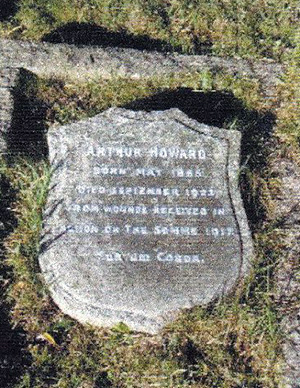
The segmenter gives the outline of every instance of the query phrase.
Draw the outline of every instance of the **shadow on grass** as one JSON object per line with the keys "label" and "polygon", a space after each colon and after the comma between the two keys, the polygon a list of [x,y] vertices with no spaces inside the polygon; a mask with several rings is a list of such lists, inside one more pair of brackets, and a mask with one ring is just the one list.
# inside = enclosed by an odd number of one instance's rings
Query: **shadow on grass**
{"label": "shadow on grass", "polygon": [[8,19],[13,16],[17,12],[19,0],[0,0],[0,22],[2,22]]}
{"label": "shadow on grass", "polygon": [[13,161],[17,155],[34,161],[46,159],[48,153],[48,149],[46,137],[46,115],[47,107],[36,96],[36,77],[31,73],[21,68],[18,83],[15,87],[13,92],[14,106],[12,116],[11,127],[6,136],[7,147],[9,151],[8,160]]}
{"label": "shadow on grass", "polygon": [[[232,93],[224,91],[203,93],[193,91],[187,88],[180,88],[174,91],[165,91],[148,98],[137,100],[123,107],[134,110],[164,110],[172,108],[178,108],[190,117],[202,123],[219,127],[230,128],[236,122],[235,128],[242,132],[242,158],[241,162],[249,172],[260,172],[265,168],[269,150],[268,144],[272,131],[274,116],[269,112],[262,114],[256,111],[247,109],[239,99],[235,98]],[[6,380],[2,385],[8,387],[14,378],[14,374],[21,374],[22,368],[26,368],[29,359],[26,353],[22,351],[25,345],[24,333],[15,331],[10,327],[8,317],[8,305],[3,305],[1,312],[4,318],[0,329],[7,341],[2,344],[3,352],[0,356],[0,364]],[[264,210],[258,199],[248,194],[251,187],[246,174],[242,174],[241,185],[245,206],[252,228],[256,228],[265,217]],[[189,343],[184,350],[186,365],[193,363],[196,356],[201,358],[202,354],[198,352],[193,343]],[[9,194],[9,187],[3,182],[3,191],[8,193],[2,200],[1,209],[6,210],[10,202],[5,203],[5,198],[13,198],[13,193]],[[110,382],[106,380],[106,376],[100,376],[99,381],[99,386],[109,386]],[[37,117],[43,117],[42,110],[37,109]],[[6,234],[10,228],[5,227]],[[16,122],[21,121],[21,115]],[[17,362],[12,363],[14,357]],[[14,224],[12,219],[11,229]],[[4,279],[8,278],[5,273]]]}
{"label": "shadow on grass", "polygon": [[16,193],[12,189],[9,183],[5,177],[1,175],[0,180],[0,262],[0,333],[0,386],[6,388],[13,387],[27,366],[30,365],[30,356],[26,350],[26,335],[24,331],[18,328],[12,328],[10,320],[10,306],[5,297],[6,291],[13,277],[11,270],[8,266],[3,263],[5,259],[3,242],[7,236],[11,233],[18,223],[10,209],[11,202],[14,202]]}
{"label": "shadow on grass", "polygon": [[[72,22],[60,27],[46,35],[42,39],[43,41],[53,43],[61,43],[92,46],[93,45],[107,47],[132,48],[142,50],[150,50],[164,52],[176,51],[177,52],[182,52],[181,48],[175,48],[166,41],[151,38],[146,35],[135,35],[128,32],[124,29],[118,32],[114,32],[107,29],[91,23],[80,23]],[[205,45],[195,42],[195,47],[198,53],[208,53],[210,49],[210,45]]]}
{"label": "shadow on grass", "polygon": [[[252,231],[259,231],[266,217],[266,210],[261,200],[260,193],[252,193],[251,175],[256,174],[261,177],[267,165],[268,156],[272,149],[271,141],[275,117],[271,112],[260,113],[254,110],[247,109],[241,100],[237,99],[231,92],[222,91],[206,92],[196,92],[188,88],[180,88],[174,91],[165,91],[148,98],[140,99],[123,107],[128,109],[149,111],[156,110],[164,110],[172,108],[178,108],[191,118],[207,125],[238,130],[242,133],[241,148],[241,162],[240,185],[242,196],[250,227]],[[202,360],[213,371],[216,365],[210,364],[210,360],[200,346],[190,341],[186,341],[178,353],[183,367],[188,372],[183,376],[187,380],[191,379],[189,369],[190,365],[201,365]],[[262,267],[249,291],[248,299],[241,298],[241,303],[249,303],[249,298],[255,296],[255,290],[259,286],[262,290],[264,284],[268,281],[266,275],[266,260],[260,264]],[[255,372],[251,363],[240,357],[241,361],[236,362],[234,371],[239,371],[246,376],[254,376]],[[237,340],[234,336],[230,340],[226,350],[232,359],[239,359],[239,355],[235,347]],[[216,301],[212,301],[206,308],[210,315],[214,310]],[[213,377],[218,380],[217,384],[222,385],[225,380],[221,374]],[[196,375],[192,381],[202,382],[205,377]],[[262,384],[253,378],[253,387],[261,388]],[[252,303],[258,304],[254,297]],[[268,256],[268,260],[272,261],[272,257]]]}
{"label": "shadow on grass", "polygon": [[[22,373],[30,364],[31,357],[27,350],[26,334],[22,329],[13,327],[10,318],[10,311],[11,307],[6,297],[7,289],[14,280],[13,270],[5,263],[5,252],[4,241],[17,226],[17,220],[11,209],[12,204],[16,201],[16,193],[5,176],[1,174],[0,181],[0,315],[0,387],[13,387]],[[35,77],[30,73],[21,69],[13,91],[13,108],[11,124],[5,138],[9,152],[6,156],[6,162],[12,165],[19,156],[24,157],[34,160],[40,160],[46,157],[47,151],[45,136],[45,107],[36,99],[34,83]]]}
{"label": "shadow on grass", "polygon": [[269,150],[268,144],[270,140],[275,119],[274,115],[269,112],[262,114],[254,110],[250,110],[245,107],[241,100],[237,99],[231,92],[220,91],[208,92],[196,92],[188,88],[180,88],[174,91],[167,91],[159,93],[149,98],[137,100],[123,107],[134,110],[143,110],[147,111],[156,110],[164,110],[172,108],[178,108],[191,118],[208,125],[224,128],[231,128],[234,122],[234,127],[242,133],[241,150],[241,176],[240,181],[243,199],[251,229],[257,229],[261,224],[265,218],[265,209],[259,199],[259,195],[250,195],[251,185],[248,176],[256,172],[261,172],[266,166],[266,162]]}

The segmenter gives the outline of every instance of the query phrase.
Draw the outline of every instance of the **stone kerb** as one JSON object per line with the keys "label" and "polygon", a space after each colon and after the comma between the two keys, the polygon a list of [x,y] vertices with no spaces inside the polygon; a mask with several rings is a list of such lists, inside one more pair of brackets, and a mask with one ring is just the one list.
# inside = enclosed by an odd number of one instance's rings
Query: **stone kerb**
{"label": "stone kerb", "polygon": [[219,71],[230,74],[260,79],[267,95],[272,96],[273,88],[283,71],[282,65],[267,60],[261,61],[250,61],[234,58],[223,58],[205,55],[185,55],[174,53],[163,53],[113,47],[78,47],[74,45],[41,43],[0,39],[0,66],[23,67],[39,75],[44,76],[70,77],[81,80],[93,79],[101,77],[121,76],[135,78],[150,77],[154,75],[161,75],[182,72],[210,70],[214,72]]}
{"label": "stone kerb", "polygon": [[7,138],[12,126],[12,119],[14,108],[14,100],[13,93],[14,89],[18,82],[20,71],[19,69],[5,68],[0,69],[0,125],[0,154],[6,154],[7,150]]}

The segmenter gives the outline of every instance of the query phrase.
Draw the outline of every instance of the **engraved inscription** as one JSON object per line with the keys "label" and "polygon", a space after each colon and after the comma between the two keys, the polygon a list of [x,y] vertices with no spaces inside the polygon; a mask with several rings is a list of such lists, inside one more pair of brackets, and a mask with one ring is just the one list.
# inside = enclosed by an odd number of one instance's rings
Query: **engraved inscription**
{"label": "engraved inscription", "polygon": [[[98,146],[87,146],[91,169],[88,173],[92,176],[92,183],[78,182],[73,188],[73,200],[66,207],[70,220],[76,219],[76,222],[67,224],[60,228],[60,232],[78,235],[96,236],[100,239],[106,236],[130,239],[143,238],[143,244],[148,241],[151,248],[160,251],[154,254],[136,251],[125,252],[121,255],[116,252],[106,252],[96,249],[94,255],[110,262],[130,261],[135,262],[148,262],[154,260],[171,263],[205,263],[205,256],[189,247],[189,241],[213,241],[221,239],[229,239],[237,233],[232,221],[232,212],[228,203],[223,203],[224,192],[215,188],[214,179],[211,180],[208,161],[210,152],[204,148],[165,147],[158,145],[150,148],[107,145]],[[169,252],[165,250],[165,241],[171,238],[181,242],[180,250]],[[164,159],[173,161],[171,165],[163,163]],[[129,245],[135,245],[133,240]],[[217,218],[218,226],[214,223]],[[173,244],[179,248],[179,244]]]}
{"label": "engraved inscription", "polygon": [[143,149],[136,147],[130,147],[108,146],[107,147],[101,146],[94,146],[92,145],[88,147],[87,155],[95,157],[105,157],[112,158],[116,157],[121,158],[139,158],[149,156],[153,158],[172,159],[200,160],[206,159],[206,151],[203,149],[185,149],[178,147],[168,147],[158,146],[152,147],[148,149]]}
{"label": "engraved inscription", "polygon": [[58,128],[50,128],[47,135],[50,162],[53,167],[50,189],[44,214],[42,240],[39,262],[54,301],[66,313],[84,323],[110,327],[123,321],[131,329],[155,334],[168,322],[172,321],[180,310],[206,304],[229,293],[246,272],[253,253],[253,247],[238,187],[238,174],[241,136],[238,132],[209,126],[196,122],[176,109],[146,112],[112,108],[92,118]]}

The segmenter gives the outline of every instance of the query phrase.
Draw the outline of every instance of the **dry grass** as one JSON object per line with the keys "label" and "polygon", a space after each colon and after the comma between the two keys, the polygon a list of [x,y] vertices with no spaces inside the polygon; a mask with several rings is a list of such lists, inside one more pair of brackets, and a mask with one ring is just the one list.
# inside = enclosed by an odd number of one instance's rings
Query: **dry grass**
{"label": "dry grass", "polygon": [[[52,303],[39,272],[37,259],[43,207],[45,203],[50,173],[48,164],[20,160],[9,166],[1,161],[1,174],[7,178],[16,194],[16,200],[10,205],[18,223],[6,241],[6,267],[11,275],[5,292],[11,308],[11,326],[25,330],[27,340],[25,352],[30,355],[30,367],[25,368],[14,388],[44,388],[48,387],[69,388],[139,387],[256,388],[282,388],[281,378],[282,356],[280,347],[282,339],[274,298],[276,291],[274,275],[283,248],[283,237],[274,226],[272,198],[281,188],[266,164],[262,165],[254,139],[247,144],[254,149],[244,158],[242,186],[245,202],[255,216],[253,223],[257,256],[254,263],[252,272],[243,286],[238,288],[234,294],[204,309],[198,307],[183,313],[177,321],[165,328],[159,336],[149,336],[130,332],[126,326],[121,324],[110,330],[101,330],[81,325],[62,314]],[[48,105],[47,125],[62,124],[99,113],[110,106],[122,106],[141,98],[184,87],[199,93],[231,92],[240,104],[235,116],[224,120],[224,126],[243,131],[246,139],[259,138],[259,119],[270,110],[276,115],[276,135],[284,148],[294,155],[299,155],[298,147],[300,134],[299,99],[300,82],[299,75],[299,20],[298,1],[292,0],[283,2],[238,0],[234,2],[222,1],[168,1],[152,0],[147,2],[110,0],[74,1],[22,0],[16,15],[0,24],[2,36],[38,40],[57,29],[74,22],[81,26],[102,27],[115,32],[122,31],[138,36],[145,35],[187,52],[195,52],[208,49],[220,55],[236,55],[253,58],[269,57],[290,64],[274,101],[268,102],[261,93],[259,81],[236,78],[208,72],[188,74],[176,74],[169,77],[135,81],[119,78],[84,84],[78,84],[60,80],[39,80],[38,97]]]}
{"label": "dry grass", "polygon": [[288,0],[279,3],[274,0],[267,1],[261,0],[212,1],[152,0],[145,2],[138,0],[92,0],[88,2],[84,1],[64,0],[36,0],[22,0],[19,4],[18,12],[8,20],[2,22],[2,36],[14,37],[39,40],[46,35],[71,23],[76,23],[83,26],[98,27],[106,28],[108,31],[126,33],[137,37],[144,36],[161,41],[165,45],[171,45],[175,48],[188,52],[195,52],[203,50],[211,50],[215,53],[223,55],[238,55],[251,58],[256,57],[271,57],[279,60],[283,58],[286,52],[294,48],[299,21],[299,5],[297,0]]}
{"label": "dry grass", "polygon": [[[256,235],[257,256],[252,273],[245,284],[229,297],[205,309],[197,307],[183,313],[177,321],[167,327],[159,336],[149,336],[130,332],[123,323],[110,330],[102,330],[80,325],[62,314],[52,303],[39,272],[37,259],[43,207],[45,203],[50,173],[47,163],[35,163],[27,161],[18,161],[12,166],[3,165],[2,171],[18,195],[12,207],[19,224],[6,240],[7,258],[6,265],[12,268],[13,277],[8,290],[8,298],[11,304],[11,318],[12,324],[25,330],[28,344],[27,349],[31,358],[31,367],[26,369],[15,388],[74,387],[169,387],[236,388],[240,387],[267,388],[280,387],[281,365],[282,361],[280,347],[281,337],[278,325],[278,318],[272,301],[274,290],[272,274],[278,258],[276,254],[280,249],[278,236],[262,225]],[[238,105],[242,110],[240,116],[237,110],[237,119],[227,123],[228,127],[239,129],[244,125],[241,119],[250,108],[265,108],[264,100],[259,94],[259,83],[204,72],[142,81],[127,80],[119,78],[91,84],[71,84],[56,80],[40,80],[38,97],[48,104],[48,123],[60,124],[94,114],[112,105],[124,105],[133,100],[167,90],[175,90],[183,86],[199,92],[211,92],[221,90],[231,91],[240,98],[244,96],[243,104]],[[256,183],[265,176],[248,170],[248,180],[253,190],[249,195],[256,198],[257,206],[268,207],[268,184],[262,188]],[[265,198],[265,203],[261,205],[261,198]]]}

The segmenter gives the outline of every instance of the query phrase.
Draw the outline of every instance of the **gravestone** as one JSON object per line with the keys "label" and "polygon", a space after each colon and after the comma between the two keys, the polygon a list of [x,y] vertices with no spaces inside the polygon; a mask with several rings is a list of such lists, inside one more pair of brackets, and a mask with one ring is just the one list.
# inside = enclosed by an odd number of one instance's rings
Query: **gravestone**
{"label": "gravestone", "polygon": [[48,134],[49,155],[53,170],[48,200],[44,215],[44,223],[40,258],[40,265],[54,300],[63,311],[82,322],[103,326],[111,326],[121,321],[134,330],[156,333],[162,326],[176,317],[180,309],[204,304],[229,292],[247,272],[253,251],[252,242],[238,187],[240,132],[210,127],[190,119],[177,109],[160,112],[136,112],[114,108],[90,119],[50,130]]}

